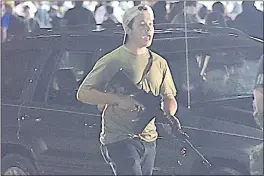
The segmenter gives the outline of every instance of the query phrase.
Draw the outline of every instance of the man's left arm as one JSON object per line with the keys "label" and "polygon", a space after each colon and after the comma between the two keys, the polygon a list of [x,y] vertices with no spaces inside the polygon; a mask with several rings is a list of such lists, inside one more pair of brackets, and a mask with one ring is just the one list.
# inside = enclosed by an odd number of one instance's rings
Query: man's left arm
{"label": "man's left arm", "polygon": [[177,110],[177,102],[175,98],[176,94],[176,89],[174,83],[169,66],[168,65],[166,61],[163,71],[163,80],[160,89],[160,95],[162,96],[163,100],[162,108],[164,112],[168,115],[170,115],[174,116]]}

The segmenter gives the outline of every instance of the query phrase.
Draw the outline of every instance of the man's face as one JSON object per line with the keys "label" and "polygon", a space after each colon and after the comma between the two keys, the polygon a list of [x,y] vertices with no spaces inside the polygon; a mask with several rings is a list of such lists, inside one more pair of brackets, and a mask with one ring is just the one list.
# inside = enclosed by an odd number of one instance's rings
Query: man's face
{"label": "man's face", "polygon": [[153,20],[152,20],[150,15],[146,10],[144,13],[135,17],[134,20],[132,27],[128,34],[131,40],[133,40],[136,45],[141,48],[144,47],[149,47],[152,43],[154,32]]}

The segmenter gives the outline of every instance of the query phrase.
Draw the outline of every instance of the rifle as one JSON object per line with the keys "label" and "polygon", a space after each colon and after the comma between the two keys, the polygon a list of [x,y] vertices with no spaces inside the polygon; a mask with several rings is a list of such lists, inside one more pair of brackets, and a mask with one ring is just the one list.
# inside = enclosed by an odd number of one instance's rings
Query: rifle
{"label": "rifle", "polygon": [[144,107],[137,107],[139,114],[140,119],[134,120],[135,125],[135,129],[134,129],[136,133],[140,134],[151,120],[156,117],[157,123],[163,123],[167,120],[171,120],[170,123],[175,123],[172,119],[173,118],[178,119],[175,117],[171,117],[171,119],[166,119],[166,117],[163,112],[162,109],[156,107],[160,107],[161,102],[161,98],[145,92],[144,90],[140,89],[138,85],[134,84],[126,73],[124,72],[122,68],[114,75],[114,76],[111,81],[108,82],[106,91],[108,92],[110,91],[116,93],[120,93],[119,90],[121,90],[122,94],[124,94],[132,97],[137,101],[141,103]]}
{"label": "rifle", "polygon": [[164,124],[170,124],[172,131],[172,136],[185,142],[202,158],[203,162],[206,166],[212,166],[209,162],[193,145],[189,140],[189,136],[184,132],[182,130],[180,126],[174,124],[180,124],[178,118],[174,116],[168,115],[165,116],[163,111],[160,107],[161,102],[161,98],[150,93],[148,93],[141,89],[139,85],[134,84],[129,77],[121,67],[118,72],[114,76],[106,85],[106,92],[120,93],[120,89],[123,95],[124,94],[132,97],[137,101],[141,103],[145,108],[139,108],[139,118],[133,122],[135,122],[134,129],[137,134],[140,134],[153,118],[156,118],[156,122]]}

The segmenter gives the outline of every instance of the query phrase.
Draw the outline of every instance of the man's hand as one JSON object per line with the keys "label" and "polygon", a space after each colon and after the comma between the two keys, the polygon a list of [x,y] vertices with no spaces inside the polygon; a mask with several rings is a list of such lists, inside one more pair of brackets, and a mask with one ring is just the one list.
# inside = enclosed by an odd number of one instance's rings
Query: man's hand
{"label": "man's hand", "polygon": [[181,124],[177,117],[169,115],[170,116],[166,116],[166,117],[170,123],[172,127],[172,130],[175,131],[176,130],[180,130],[181,128]]}
{"label": "man's hand", "polygon": [[132,96],[127,96],[121,95],[117,97],[119,98],[118,99],[117,106],[122,109],[125,110],[135,111],[138,110],[139,106],[140,108],[144,108],[144,106],[133,98]]}
{"label": "man's hand", "polygon": [[186,133],[182,131],[181,124],[178,118],[174,116],[166,116],[167,120],[168,118],[169,123],[169,127],[165,125],[165,130],[169,133],[167,134],[172,134],[174,136],[179,139],[184,140],[190,137],[186,134]]}
{"label": "man's hand", "polygon": [[172,98],[165,98],[163,102],[162,103],[162,110],[164,111],[165,115],[175,115],[175,114],[177,110],[177,102],[174,97]]}

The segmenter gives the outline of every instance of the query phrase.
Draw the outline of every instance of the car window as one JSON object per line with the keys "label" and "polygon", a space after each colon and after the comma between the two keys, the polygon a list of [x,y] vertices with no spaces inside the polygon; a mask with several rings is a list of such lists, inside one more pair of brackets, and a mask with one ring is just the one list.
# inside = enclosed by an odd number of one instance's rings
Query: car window
{"label": "car window", "polygon": [[199,72],[199,76],[204,80],[200,82],[200,86],[202,95],[201,99],[209,99],[220,98],[230,96],[243,95],[252,94],[253,89],[254,85],[254,79],[256,74],[257,64],[258,64],[257,59],[252,59],[253,55],[249,54],[245,52],[241,49],[236,51],[222,51],[210,53],[209,55],[205,54],[201,56],[196,56],[197,64],[200,62]]}
{"label": "car window", "polygon": [[57,104],[71,106],[81,106],[81,104],[76,98],[76,94],[79,87],[81,83],[87,74],[92,68],[94,64],[93,58],[95,53],[89,52],[91,53],[81,52],[69,51],[65,51],[59,59],[58,65],[54,73],[50,82],[47,94],[48,94],[47,99],[47,104]]}
{"label": "car window", "polygon": [[30,50],[22,50],[18,49],[20,50],[6,50],[2,51],[1,57],[1,71],[2,77],[1,81],[2,87],[1,85],[2,96],[1,94],[2,99],[16,100],[20,98],[22,92],[25,85],[26,85],[29,74],[34,68],[34,64],[36,63],[37,59],[44,55],[43,51],[41,50],[36,49]]}
{"label": "car window", "polygon": [[55,64],[57,60],[60,53],[60,51],[58,50],[52,50],[45,64],[39,77],[38,76],[37,84],[35,88],[34,94],[32,98],[33,101],[36,102],[45,102],[45,98],[48,85],[50,77],[51,77],[53,68],[54,68],[56,64]]}
{"label": "car window", "polygon": [[[192,103],[209,100],[231,96],[244,95],[252,94],[256,72],[258,64],[258,56],[254,52],[249,50],[238,49],[232,51],[232,50],[208,52],[207,51],[199,52],[194,53],[190,52],[189,57],[189,84],[191,100]],[[172,54],[168,55],[165,55],[165,57],[168,61],[175,83],[177,90],[177,98],[183,105],[187,105],[187,70],[185,56],[184,54]]]}

